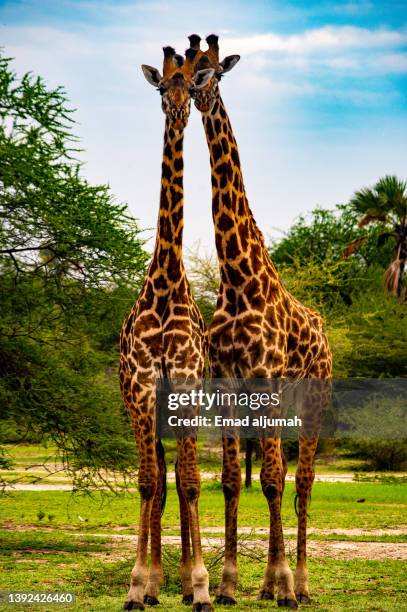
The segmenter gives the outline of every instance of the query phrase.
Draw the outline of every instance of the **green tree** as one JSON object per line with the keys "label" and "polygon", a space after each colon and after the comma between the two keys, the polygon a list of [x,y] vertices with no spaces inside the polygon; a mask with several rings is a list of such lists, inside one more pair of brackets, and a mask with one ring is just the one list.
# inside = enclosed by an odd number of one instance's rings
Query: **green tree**
{"label": "green tree", "polygon": [[4,430],[10,432],[10,423],[16,439],[31,435],[51,437],[58,446],[69,468],[74,471],[79,484],[89,483],[106,468],[124,470],[134,462],[134,447],[126,416],[123,410],[117,383],[117,344],[121,323],[136,298],[148,258],[137,222],[128,215],[126,205],[117,203],[106,185],[92,185],[83,178],[78,157],[77,140],[72,133],[74,122],[63,88],[49,89],[41,78],[26,73],[20,80],[12,69],[10,60],[0,56],[0,418]]}
{"label": "green tree", "polygon": [[[404,274],[407,255],[407,182],[399,180],[396,176],[387,175],[379,180],[372,188],[365,188],[356,192],[350,203],[355,212],[361,217],[359,227],[365,227],[372,223],[380,226],[380,233],[378,237],[378,246],[383,245],[387,240],[391,240],[394,246],[392,259],[385,272],[385,287],[388,292],[401,297],[404,290]],[[344,252],[348,256],[358,250],[367,237],[362,237],[353,241]]]}
{"label": "green tree", "polygon": [[[351,204],[337,206],[334,210],[317,208],[308,215],[300,217],[281,240],[271,244],[270,253],[286,286],[292,294],[305,304],[320,311],[324,319],[329,339],[333,352],[334,373],[335,377],[352,376],[406,376],[405,356],[407,337],[404,304],[387,298],[382,291],[382,278],[394,248],[390,240],[383,242],[381,235],[384,229],[378,224],[371,223],[366,227],[359,227],[360,215]],[[343,258],[346,247],[355,240],[359,247],[351,257]]]}
{"label": "green tree", "polygon": [[274,240],[270,246],[270,253],[276,265],[289,265],[295,262],[301,264],[311,261],[318,263],[325,262],[335,262],[341,260],[345,249],[349,243],[363,237],[367,238],[360,246],[357,258],[354,263],[364,268],[374,265],[384,266],[389,252],[378,252],[377,245],[379,230],[375,227],[370,227],[367,233],[358,227],[359,215],[350,204],[339,204],[333,209],[316,208],[307,215],[301,215],[280,240]]}
{"label": "green tree", "polygon": [[188,277],[191,284],[191,288],[195,299],[208,326],[212,319],[218,297],[219,283],[220,282],[217,258],[211,254],[201,251],[199,243],[189,252],[187,256]]}

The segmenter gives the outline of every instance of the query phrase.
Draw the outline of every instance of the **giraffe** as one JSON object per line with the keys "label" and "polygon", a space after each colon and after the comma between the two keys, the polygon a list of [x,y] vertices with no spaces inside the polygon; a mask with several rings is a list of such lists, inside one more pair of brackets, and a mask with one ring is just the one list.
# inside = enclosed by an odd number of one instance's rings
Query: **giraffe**
{"label": "giraffe", "polygon": [[[140,458],[138,481],[140,496],[140,516],[136,563],[131,573],[130,588],[124,606],[125,610],[144,609],[144,603],[156,606],[163,577],[161,558],[161,513],[165,496],[165,467],[162,445],[156,434],[156,383],[158,379],[196,380],[203,378],[207,348],[207,331],[202,317],[192,297],[182,259],[183,207],[183,134],[189,117],[191,92],[205,85],[214,72],[210,68],[193,75],[192,52],[186,62],[172,47],[164,47],[163,77],[154,67],[143,65],[142,70],[147,81],[159,90],[165,117],[165,126],[160,201],[156,241],[153,255],[141,293],[123,326],[121,336],[120,381],[122,395],[131,418]],[[199,527],[198,502],[200,491],[200,479],[197,464],[196,436],[192,434],[177,441],[176,479],[180,505],[182,546],[181,575],[183,602],[193,603],[193,610],[211,611],[208,586],[208,573],[203,562]],[[148,573],[147,556],[149,532],[151,536],[151,567]],[[192,542],[193,561],[189,550]]]}
{"label": "giraffe", "polygon": [[[206,38],[208,50],[200,51],[200,37],[196,34],[189,36],[190,48],[196,52],[194,62],[196,71],[212,67],[216,73],[205,86],[195,93],[195,106],[201,113],[210,155],[212,190],[212,212],[220,274],[220,283],[216,307],[209,331],[209,353],[212,378],[251,379],[273,378],[320,379],[322,387],[305,393],[301,408],[303,426],[299,434],[299,458],[296,473],[296,508],[298,516],[297,562],[294,578],[286,560],[281,519],[281,503],[287,467],[280,438],[276,437],[261,438],[263,459],[261,471],[261,486],[269,506],[270,524],[268,560],[259,599],[273,599],[276,588],[278,605],[291,608],[310,601],[306,555],[307,504],[314,479],[313,463],[318,439],[320,416],[328,401],[332,363],[331,353],[320,315],[300,303],[283,286],[249,206],[245,191],[237,144],[219,89],[219,81],[241,58],[236,54],[219,61],[218,37],[212,34]],[[241,482],[239,454],[239,437],[223,437],[222,480],[225,504],[225,556],[221,582],[215,601],[225,605],[236,603],[235,592],[237,581],[237,516]]]}

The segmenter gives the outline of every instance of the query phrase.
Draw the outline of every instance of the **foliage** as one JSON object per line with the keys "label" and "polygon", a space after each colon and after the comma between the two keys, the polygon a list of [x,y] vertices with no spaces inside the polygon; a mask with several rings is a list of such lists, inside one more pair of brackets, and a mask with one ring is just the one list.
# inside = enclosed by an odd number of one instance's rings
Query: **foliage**
{"label": "foliage", "polygon": [[52,436],[79,485],[90,482],[106,468],[124,470],[134,461],[134,446],[118,392],[116,380],[117,356],[115,352],[121,323],[135,298],[144,273],[147,257],[136,221],[129,216],[124,205],[114,201],[106,185],[93,186],[82,177],[81,165],[76,159],[76,138],[72,135],[73,117],[62,88],[49,90],[41,78],[28,74],[19,79],[12,69],[10,60],[0,56],[0,285],[0,420],[15,423],[15,433],[23,436]]}
{"label": "foliage", "polygon": [[[404,273],[407,254],[407,181],[401,181],[395,176],[387,175],[379,180],[373,188],[365,188],[356,192],[350,203],[354,211],[361,217],[358,227],[364,227],[373,223],[379,225],[381,231],[378,237],[378,246],[383,245],[388,241],[393,243],[394,248],[392,260],[385,273],[385,286],[388,292],[401,297],[404,291]],[[349,244],[346,254],[350,254],[360,248],[361,240]]]}
{"label": "foliage", "polygon": [[348,441],[346,446],[349,448],[353,457],[368,460],[364,467],[365,471],[394,471],[407,469],[407,440],[403,439],[394,440],[390,440],[379,439],[373,440],[359,439],[361,440]]}
{"label": "foliage", "polygon": [[204,252],[202,255],[199,243],[189,252],[187,259],[188,269],[188,276],[195,299],[207,324],[210,324],[215,307],[218,294],[219,282],[219,273],[217,261],[215,256]]}
{"label": "foliage", "polygon": [[[315,208],[308,216],[301,215],[298,220],[294,223],[282,239],[272,241],[270,248],[270,253],[277,266],[284,265],[290,265],[295,262],[302,264],[310,261],[323,262],[334,262],[342,259],[343,252],[349,243],[361,237],[365,236],[366,232],[362,231],[358,226],[359,215],[350,204],[338,204],[334,210]],[[378,228],[372,226],[368,228],[368,240],[364,242],[358,252],[356,262],[365,267],[375,264],[385,265],[387,252],[377,251],[377,241],[379,233]]]}
{"label": "foliage", "polygon": [[367,238],[351,258],[343,259],[343,253],[349,243],[363,236],[359,223],[360,216],[352,205],[338,205],[334,211],[317,209],[312,212],[309,219],[302,217],[290,229],[285,237],[278,243],[274,242],[270,248],[271,256],[278,265],[280,274],[290,292],[307,305],[320,311],[324,319],[329,339],[333,352],[334,376],[372,377],[379,376],[403,376],[407,374],[405,358],[407,334],[405,305],[385,296],[382,290],[382,280],[385,268],[392,253],[392,247],[389,241],[378,249],[378,239],[383,229],[371,224],[365,231]]}

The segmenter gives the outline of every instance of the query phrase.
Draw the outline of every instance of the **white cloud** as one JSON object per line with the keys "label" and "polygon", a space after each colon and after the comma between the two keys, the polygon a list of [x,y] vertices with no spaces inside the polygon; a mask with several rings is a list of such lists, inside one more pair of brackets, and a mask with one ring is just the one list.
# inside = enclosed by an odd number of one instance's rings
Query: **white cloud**
{"label": "white cloud", "polygon": [[291,54],[308,54],[318,51],[327,51],[353,49],[366,49],[386,47],[396,47],[407,43],[407,32],[394,30],[384,29],[371,30],[353,26],[328,26],[320,28],[306,30],[300,34],[288,35],[280,35],[271,33],[243,36],[227,37],[222,40],[222,45],[230,52],[237,49],[242,53],[251,54],[262,52],[279,52]]}
{"label": "white cloud", "polygon": [[388,53],[390,54],[385,54],[378,58],[376,64],[377,68],[382,69],[387,72],[400,73],[407,73],[407,53]]}

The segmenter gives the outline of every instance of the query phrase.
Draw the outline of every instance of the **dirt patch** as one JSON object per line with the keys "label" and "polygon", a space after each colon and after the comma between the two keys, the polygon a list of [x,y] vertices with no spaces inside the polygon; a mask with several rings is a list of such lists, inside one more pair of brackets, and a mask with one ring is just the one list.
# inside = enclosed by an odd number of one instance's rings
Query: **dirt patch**
{"label": "dirt patch", "polygon": [[16,563],[27,563],[44,564],[48,563],[48,561],[44,559],[14,559],[13,561]]}
{"label": "dirt patch", "polygon": [[64,484],[60,483],[56,484],[46,483],[36,483],[34,484],[24,484],[6,485],[5,489],[8,491],[72,491],[72,484]]}
{"label": "dirt patch", "polygon": [[[68,525],[56,527],[46,524],[37,525],[29,524],[15,524],[12,522],[6,521],[0,524],[0,529],[17,532],[30,531],[64,532],[64,533],[84,537],[89,536],[100,537],[104,537],[112,539],[118,537],[132,538],[137,535],[138,525],[116,526],[110,526],[110,532],[99,532],[95,533],[91,532],[76,532],[82,527],[78,526],[72,527]],[[407,535],[407,526],[398,528],[369,529],[355,528],[308,528],[307,533],[318,535],[341,535],[350,537],[365,536],[394,536]],[[253,540],[258,535],[268,535],[269,531],[268,527],[259,527],[255,528],[247,527],[240,527],[237,534],[252,536]],[[211,527],[201,527],[201,533],[218,534],[224,534],[224,526],[213,526]],[[164,537],[166,531],[179,531],[179,525],[165,527],[161,530]],[[284,529],[284,535],[296,535],[297,531],[296,527]],[[135,534],[119,534],[124,531],[133,531]]]}
{"label": "dirt patch", "polygon": [[[327,557],[335,559],[356,559],[379,560],[389,559],[407,561],[407,543],[373,542],[366,541],[308,540],[307,549],[310,557]],[[137,539],[136,535],[113,533],[88,533],[58,530],[62,533],[71,535],[77,538],[84,538],[89,537],[109,539],[108,551],[89,552],[91,556],[103,557],[106,561],[123,560],[129,557],[123,552],[127,550],[134,552]],[[268,541],[256,539],[256,535],[269,533],[265,527],[254,530],[247,528],[240,528],[238,533],[244,537],[238,543],[241,553],[258,550],[260,555],[267,554]],[[322,529],[310,528],[309,533],[324,535],[336,534],[350,536],[359,536],[402,535],[407,533],[407,528],[374,530],[354,529]],[[204,533],[223,534],[223,527],[210,527],[202,529],[202,543],[204,550],[218,549],[223,547],[224,538],[211,535],[206,537]],[[46,549],[28,549],[20,552],[33,555],[67,554],[66,551],[58,551]],[[162,543],[180,547],[180,536],[162,534]],[[286,541],[287,554],[291,555],[295,554],[296,546],[296,539]],[[285,533],[295,535],[296,529],[286,529]],[[30,562],[34,559],[20,560],[17,562]],[[44,562],[36,558],[35,562]]]}
{"label": "dirt patch", "polygon": [[[313,528],[307,528],[307,534],[330,535],[335,534],[349,536],[376,536],[391,535],[389,536],[407,535],[407,527],[403,528],[393,529],[373,529],[349,528],[331,528],[327,529]],[[245,527],[241,527],[237,529],[239,534],[249,534],[254,536],[259,535],[268,535],[270,530],[266,527],[255,528]],[[224,527],[206,527],[201,529],[201,533],[224,533]],[[289,535],[296,535],[297,531],[297,527],[284,529],[284,534]]]}
{"label": "dirt patch", "polygon": [[[355,559],[378,560],[390,559],[407,561],[407,544],[403,543],[362,542],[324,541],[308,540],[307,549],[310,557],[327,557],[335,559]],[[119,553],[121,542],[124,548],[130,547],[135,551],[136,536],[112,534],[108,535],[95,533],[87,535],[111,538],[113,547],[112,554]],[[268,541],[245,540],[238,543],[241,552],[252,550],[262,551],[266,556]],[[223,547],[223,538],[213,537],[202,537],[202,545],[204,549],[209,550]],[[161,543],[180,547],[180,536],[164,536]],[[288,555],[294,554],[296,549],[296,540],[286,541],[286,551]],[[74,534],[77,536],[86,534]]]}
{"label": "dirt patch", "polygon": [[353,542],[331,541],[308,541],[307,548],[311,557],[313,556],[317,557],[322,556],[330,557],[336,559],[358,559],[381,560],[390,559],[407,561],[407,544],[399,543],[369,542]]}

